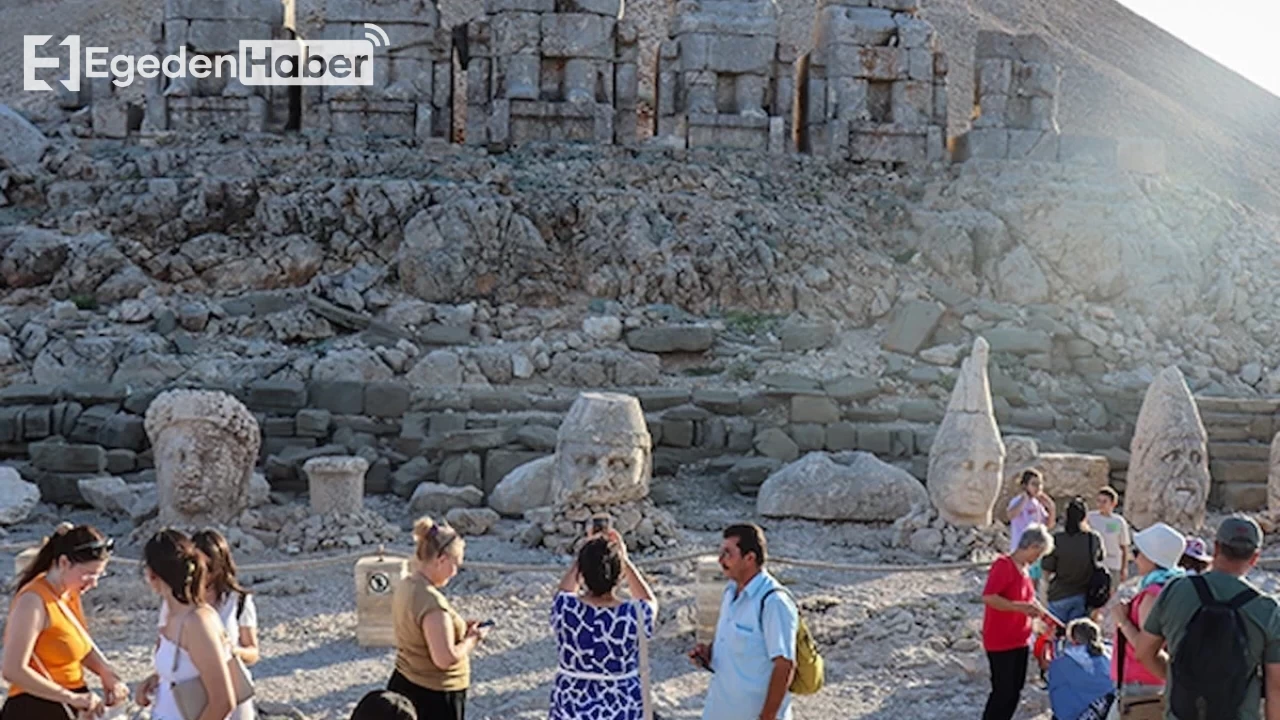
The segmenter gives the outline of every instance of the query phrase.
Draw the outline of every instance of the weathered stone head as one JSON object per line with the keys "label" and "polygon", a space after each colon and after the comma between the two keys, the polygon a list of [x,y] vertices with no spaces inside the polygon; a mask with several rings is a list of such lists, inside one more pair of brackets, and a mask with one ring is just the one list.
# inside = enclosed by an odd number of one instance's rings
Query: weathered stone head
{"label": "weathered stone head", "polygon": [[971,355],[963,363],[945,415],[930,450],[927,480],[930,499],[943,519],[957,526],[983,526],[991,523],[993,505],[1001,489],[1005,450],[994,415],[987,371],[989,344],[980,337],[975,340]]}
{"label": "weathered stone head", "polygon": [[1207,453],[1207,434],[1190,391],[1180,370],[1171,366],[1162,371],[1149,386],[1135,426],[1127,478],[1124,513],[1130,523],[1141,529],[1160,521],[1184,530],[1195,530],[1203,525],[1211,484]]}
{"label": "weathered stone head", "polygon": [[631,395],[593,392],[581,394],[570,409],[558,432],[555,473],[552,482],[552,500],[557,505],[613,505],[639,500],[648,497],[652,463],[651,440],[638,400]]}
{"label": "weathered stone head", "polygon": [[240,401],[222,392],[174,390],[162,394],[152,402],[145,415],[145,428],[153,448],[157,475],[160,521],[173,523],[227,522],[247,507],[250,483],[261,440],[256,419]]}

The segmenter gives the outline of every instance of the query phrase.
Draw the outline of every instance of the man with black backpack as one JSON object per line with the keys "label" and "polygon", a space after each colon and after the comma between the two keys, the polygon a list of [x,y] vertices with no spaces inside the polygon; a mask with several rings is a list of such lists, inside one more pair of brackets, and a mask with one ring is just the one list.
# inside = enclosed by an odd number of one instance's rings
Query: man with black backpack
{"label": "man with black backpack", "polygon": [[[1181,578],[1165,586],[1147,619],[1135,649],[1138,660],[1158,677],[1166,678],[1167,720],[1280,720],[1280,607],[1275,598],[1262,594],[1244,578],[1260,557],[1263,535],[1256,521],[1239,514],[1225,519],[1218,529],[1211,569],[1202,575]],[[1260,710],[1264,696],[1275,699],[1267,704],[1265,717]]]}

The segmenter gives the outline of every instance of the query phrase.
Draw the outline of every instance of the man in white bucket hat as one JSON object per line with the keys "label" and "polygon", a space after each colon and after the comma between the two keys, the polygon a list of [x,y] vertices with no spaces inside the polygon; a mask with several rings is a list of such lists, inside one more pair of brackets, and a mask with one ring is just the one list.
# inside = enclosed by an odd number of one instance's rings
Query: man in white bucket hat
{"label": "man in white bucket hat", "polygon": [[1134,535],[1133,555],[1139,578],[1139,592],[1131,602],[1116,604],[1111,610],[1117,629],[1117,654],[1122,655],[1117,663],[1117,680],[1120,690],[1119,702],[1121,715],[1128,720],[1161,720],[1164,716],[1164,679],[1151,672],[1138,659],[1136,645],[1141,635],[1141,629],[1166,584],[1182,575],[1178,563],[1185,549],[1185,537],[1165,523],[1157,523]]}

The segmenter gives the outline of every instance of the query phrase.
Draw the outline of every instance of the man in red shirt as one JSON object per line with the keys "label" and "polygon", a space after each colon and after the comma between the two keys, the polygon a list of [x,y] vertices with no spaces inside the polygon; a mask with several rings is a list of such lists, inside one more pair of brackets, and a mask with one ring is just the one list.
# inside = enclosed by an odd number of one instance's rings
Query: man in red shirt
{"label": "man in red shirt", "polygon": [[983,720],[1012,720],[1017,709],[1027,673],[1033,618],[1051,618],[1035,597],[1035,586],[1028,574],[1028,568],[1053,548],[1052,536],[1044,525],[1033,524],[1025,528],[1014,551],[997,559],[991,568],[983,592],[984,615],[983,622],[983,645],[989,660],[992,688],[982,716]]}

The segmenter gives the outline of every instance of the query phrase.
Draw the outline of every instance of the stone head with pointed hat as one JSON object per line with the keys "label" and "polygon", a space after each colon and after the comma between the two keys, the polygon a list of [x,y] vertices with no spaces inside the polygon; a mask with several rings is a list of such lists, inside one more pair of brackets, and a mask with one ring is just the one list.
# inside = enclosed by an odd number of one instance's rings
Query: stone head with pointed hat
{"label": "stone head with pointed hat", "polygon": [[1137,527],[1145,527],[1160,521],[1184,530],[1195,530],[1203,525],[1211,484],[1207,451],[1207,434],[1190,391],[1180,370],[1171,366],[1162,371],[1149,386],[1135,426],[1126,486],[1124,515]]}
{"label": "stone head with pointed hat", "polygon": [[648,497],[652,463],[652,441],[638,400],[634,396],[612,393],[587,392],[580,395],[570,409],[558,432],[555,470],[552,482],[552,500],[557,505],[613,505],[640,500]]}
{"label": "stone head with pointed hat", "polygon": [[993,505],[1001,489],[1006,451],[994,415],[987,371],[989,344],[980,337],[975,340],[971,355],[963,363],[945,415],[930,450],[927,481],[930,499],[943,519],[958,526],[983,526],[991,523]]}

